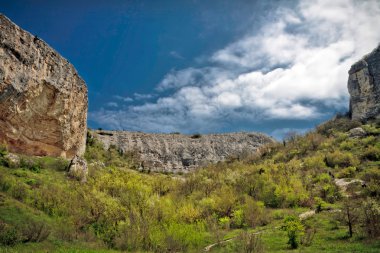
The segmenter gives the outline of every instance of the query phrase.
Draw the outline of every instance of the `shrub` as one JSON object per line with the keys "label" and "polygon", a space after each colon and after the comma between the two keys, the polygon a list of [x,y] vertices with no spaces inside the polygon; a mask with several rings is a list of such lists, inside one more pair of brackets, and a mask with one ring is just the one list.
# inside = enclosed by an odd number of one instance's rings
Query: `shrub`
{"label": "shrub", "polygon": [[193,139],[198,139],[202,137],[201,134],[197,133],[195,134],[194,134],[190,137]]}
{"label": "shrub", "polygon": [[24,168],[36,173],[39,173],[42,168],[42,166],[40,162],[34,159],[30,158],[21,158],[20,163],[20,167]]}
{"label": "shrub", "polygon": [[237,244],[239,251],[235,251],[237,252],[252,253],[262,253],[264,252],[264,248],[262,240],[260,235],[258,234],[250,233],[246,231],[242,231],[238,236],[236,245]]}
{"label": "shrub", "polygon": [[350,119],[347,117],[339,117],[341,118],[336,118],[326,122],[322,124],[317,127],[317,132],[323,135],[328,136],[329,136],[335,132],[346,132],[350,130],[351,129],[358,127],[362,125],[359,121],[354,121]]}
{"label": "shrub", "polygon": [[305,232],[303,236],[301,237],[301,241],[300,241],[302,245],[306,246],[310,246],[311,245],[313,240],[316,233],[316,229],[312,227],[307,227],[305,230]]}
{"label": "shrub", "polygon": [[332,168],[336,167],[334,166],[343,167],[356,166],[360,163],[358,159],[351,153],[343,152],[336,150],[332,153],[330,153],[326,154],[325,161],[326,165]]}
{"label": "shrub", "polygon": [[244,211],[241,209],[237,209],[233,211],[232,216],[232,227],[237,228],[242,228],[244,225]]}
{"label": "shrub", "polygon": [[343,150],[347,151],[351,150],[355,147],[355,143],[353,139],[348,139],[350,140],[346,140],[342,142],[341,143],[339,146],[341,150]]}
{"label": "shrub", "polygon": [[315,197],[314,199],[315,203],[315,211],[318,213],[322,211],[327,209],[328,204],[319,197]]}
{"label": "shrub", "polygon": [[255,201],[251,198],[246,198],[246,203],[244,207],[244,220],[247,225],[251,227],[255,227],[260,225],[264,225],[268,223],[268,217],[265,210],[264,203],[259,201]]}
{"label": "shrub", "polygon": [[27,224],[22,228],[23,242],[41,242],[45,240],[46,240],[50,233],[50,229],[48,227],[44,222],[40,221],[37,221],[31,220],[25,223]]}
{"label": "shrub", "polygon": [[356,167],[351,166],[346,168],[345,168],[338,172],[336,175],[337,178],[350,178],[354,177],[355,174],[357,170]]}
{"label": "shrub", "polygon": [[219,222],[220,226],[224,229],[229,229],[230,227],[231,219],[228,217],[221,217],[223,218],[219,218]]}
{"label": "shrub", "polygon": [[0,245],[9,246],[13,246],[19,242],[20,240],[20,236],[18,232],[15,227],[9,225],[1,221],[0,222]]}
{"label": "shrub", "polygon": [[377,127],[373,125],[363,125],[362,128],[368,133],[366,134],[375,135],[379,135],[380,133],[380,128]]}
{"label": "shrub", "polygon": [[16,199],[21,201],[24,200],[27,195],[27,187],[22,183],[20,184],[16,184],[12,185],[12,186],[10,190],[12,197]]}
{"label": "shrub", "polygon": [[292,249],[294,249],[298,248],[299,244],[300,236],[304,235],[304,227],[298,217],[290,216],[289,216],[285,218],[283,223],[284,223],[281,228],[282,230],[287,232],[288,240],[287,244],[289,244]]}
{"label": "shrub", "polygon": [[379,161],[380,159],[380,147],[370,146],[364,152],[361,157],[364,160],[375,161]]}
{"label": "shrub", "polygon": [[60,171],[67,171],[70,163],[70,161],[62,158],[44,157],[42,159],[41,157],[38,163],[42,169],[43,168],[50,169]]}

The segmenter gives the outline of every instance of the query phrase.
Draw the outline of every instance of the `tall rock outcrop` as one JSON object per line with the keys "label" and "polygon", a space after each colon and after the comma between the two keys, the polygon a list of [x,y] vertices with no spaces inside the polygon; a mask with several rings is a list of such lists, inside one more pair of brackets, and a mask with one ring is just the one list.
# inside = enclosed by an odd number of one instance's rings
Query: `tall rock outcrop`
{"label": "tall rock outcrop", "polygon": [[274,140],[264,134],[256,133],[239,133],[217,134],[194,135],[172,134],[151,134],[138,132],[116,131],[91,131],[93,137],[102,142],[106,150],[112,145],[126,153],[132,152],[139,157],[141,169],[155,171],[163,171],[176,173],[189,171],[208,164],[226,160],[226,159],[245,154],[251,154],[256,152],[258,148],[264,144],[274,142]]}
{"label": "tall rock outcrop", "polygon": [[42,40],[25,31],[0,14],[0,144],[5,142],[11,151],[33,155],[43,155],[60,156],[68,158],[83,154],[85,149],[87,110],[88,105],[87,88],[84,82],[78,75],[73,66]]}
{"label": "tall rock outcrop", "polygon": [[351,96],[350,101],[350,113],[353,120],[365,121],[369,119],[380,118],[380,43],[379,46],[352,66],[349,71],[348,89]]}

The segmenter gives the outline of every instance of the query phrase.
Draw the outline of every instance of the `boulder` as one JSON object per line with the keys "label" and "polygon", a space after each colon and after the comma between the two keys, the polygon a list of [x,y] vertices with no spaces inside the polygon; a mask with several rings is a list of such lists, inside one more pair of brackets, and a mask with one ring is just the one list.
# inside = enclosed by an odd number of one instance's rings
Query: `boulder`
{"label": "boulder", "polygon": [[6,143],[10,151],[29,155],[58,156],[71,159],[76,155],[84,154],[85,148],[87,110],[88,102],[86,85],[72,65],[41,39],[25,31],[0,14],[0,143]]}
{"label": "boulder", "polygon": [[366,131],[361,128],[362,127],[356,127],[358,128],[354,128],[350,130],[349,131],[349,137],[352,138],[358,138],[365,137],[367,135]]}
{"label": "boulder", "polygon": [[380,118],[380,45],[352,66],[349,71],[348,88],[350,95],[350,110],[351,118],[354,120],[366,121],[370,119]]}
{"label": "boulder", "polygon": [[69,166],[68,174],[70,178],[71,177],[76,179],[79,181],[83,182],[83,183],[87,181],[88,169],[86,160],[78,156],[75,156],[72,160]]}

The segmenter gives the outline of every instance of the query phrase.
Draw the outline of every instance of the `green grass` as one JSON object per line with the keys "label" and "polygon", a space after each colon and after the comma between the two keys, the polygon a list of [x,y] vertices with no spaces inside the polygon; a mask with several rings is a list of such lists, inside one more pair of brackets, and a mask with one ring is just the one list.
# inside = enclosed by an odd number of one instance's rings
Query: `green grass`
{"label": "green grass", "polygon": [[[272,222],[270,225],[253,230],[249,230],[249,232],[263,231],[260,235],[264,248],[264,252],[269,253],[317,253],[321,252],[338,253],[352,253],[356,252],[365,253],[376,253],[380,252],[380,240],[366,240],[356,237],[349,239],[347,237],[347,228],[343,226],[336,228],[330,222],[335,220],[334,216],[327,212],[323,212],[317,214],[304,222],[318,229],[310,246],[306,246],[300,245],[299,249],[290,249],[287,245],[287,239],[286,232],[279,229],[281,222],[277,221]],[[235,248],[232,245],[236,243],[235,240],[222,244],[213,248],[210,252],[234,252]],[[229,233],[225,239],[234,237],[239,234],[242,230],[234,230]]]}
{"label": "green grass", "polygon": [[[371,135],[361,139],[350,139],[346,131],[355,124],[346,120],[339,120],[306,135],[295,137],[284,144],[275,144],[262,147],[260,156],[245,157],[238,160],[208,166],[183,176],[154,173],[143,173],[136,171],[135,154],[123,155],[113,147],[106,152],[95,140],[90,142],[85,155],[90,165],[87,183],[83,184],[67,176],[68,161],[50,157],[35,157],[21,156],[23,162],[19,167],[6,165],[4,148],[0,154],[0,228],[5,230],[0,232],[0,252],[201,252],[204,247],[220,240],[235,239],[213,248],[211,252],[239,252],[249,233],[261,232],[260,237],[265,252],[380,252],[380,242],[367,237],[363,214],[365,203],[374,203],[374,212],[380,203],[380,161],[378,156],[380,139],[375,126],[370,127]],[[364,189],[360,185],[354,190],[356,196],[349,201],[359,203],[354,211],[362,218],[355,225],[353,238],[348,238],[344,222],[326,209],[342,209],[346,200],[334,182],[339,177],[359,178],[367,182]],[[302,222],[304,227],[316,228],[316,233],[310,246],[300,245],[299,249],[289,250],[287,233],[281,229],[287,216],[298,216],[302,213],[318,207],[325,210]],[[26,236],[30,230],[37,233],[39,224],[50,233],[39,242],[28,241]],[[17,236],[17,243],[11,247],[3,245],[14,243],[8,236]]]}

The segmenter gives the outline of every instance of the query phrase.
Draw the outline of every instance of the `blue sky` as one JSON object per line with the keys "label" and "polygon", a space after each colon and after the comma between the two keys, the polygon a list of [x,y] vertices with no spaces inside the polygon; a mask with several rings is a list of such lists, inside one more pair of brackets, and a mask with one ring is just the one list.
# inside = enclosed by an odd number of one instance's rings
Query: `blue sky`
{"label": "blue sky", "polygon": [[43,39],[72,63],[87,83],[89,90],[89,109],[88,122],[90,128],[119,129],[152,132],[210,133],[215,132],[260,131],[279,138],[288,131],[304,132],[337,113],[348,110],[347,72],[351,64],[373,49],[380,41],[377,25],[380,21],[380,4],[378,0],[358,1],[351,0],[279,1],[217,0],[149,1],[70,1],[14,0],[0,3],[0,11],[23,28]]}

